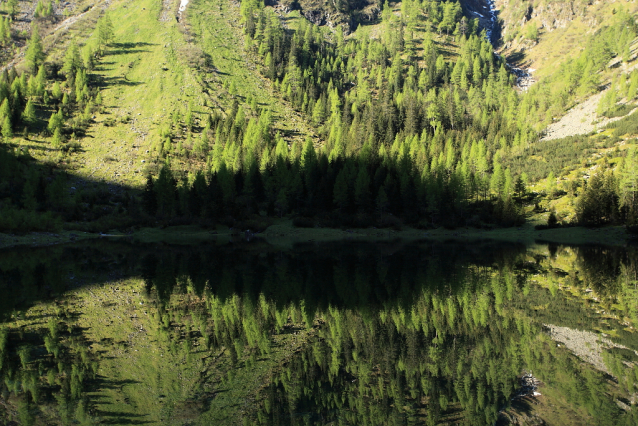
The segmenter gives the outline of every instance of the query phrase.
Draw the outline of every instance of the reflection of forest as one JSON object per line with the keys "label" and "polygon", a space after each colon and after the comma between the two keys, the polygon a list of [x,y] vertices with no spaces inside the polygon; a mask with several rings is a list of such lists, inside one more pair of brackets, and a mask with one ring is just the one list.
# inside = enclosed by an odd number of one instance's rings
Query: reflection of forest
{"label": "reflection of forest", "polygon": [[[179,358],[188,368],[221,371],[204,375],[172,410],[162,409],[162,418],[179,425],[178,415],[214,419],[213,407],[223,388],[236,386],[233,377],[257,372],[263,359],[281,359],[264,384],[254,389],[254,406],[225,418],[232,423],[289,424],[417,424],[426,423],[493,424],[515,394],[523,371],[531,371],[588,422],[599,424],[636,424],[635,410],[621,409],[635,391],[638,369],[630,351],[605,351],[605,362],[615,380],[581,362],[543,333],[543,323],[607,333],[617,342],[638,350],[638,341],[629,328],[596,311],[574,294],[586,288],[630,322],[635,321],[635,252],[631,249],[549,247],[530,251],[519,245],[473,244],[385,244],[374,246],[347,244],[299,246],[287,253],[260,244],[192,247],[140,246],[100,243],[53,248],[24,257],[19,250],[0,254],[0,315],[4,322],[0,329],[0,418],[27,424],[67,424],[71,418],[85,424],[115,419],[98,397],[104,388],[123,386],[126,377],[107,377],[99,365],[112,356],[125,365],[124,340],[105,352],[94,351],[95,340],[108,340],[97,331],[81,327],[78,317],[92,315],[81,295],[122,279],[139,276],[148,323],[137,326],[153,340],[153,364],[160,371]],[[305,336],[294,349],[287,349],[278,336],[293,335]],[[45,303],[53,307],[38,317],[26,312]],[[148,422],[119,413],[119,423]],[[149,372],[148,390],[160,386]]]}

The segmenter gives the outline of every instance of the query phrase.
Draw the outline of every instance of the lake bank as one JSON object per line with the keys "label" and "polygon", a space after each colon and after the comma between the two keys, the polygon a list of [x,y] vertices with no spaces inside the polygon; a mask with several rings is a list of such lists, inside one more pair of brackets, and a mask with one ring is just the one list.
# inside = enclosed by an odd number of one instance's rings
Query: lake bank
{"label": "lake bank", "polygon": [[[324,228],[302,228],[293,226],[292,220],[282,219],[267,227],[263,232],[251,234],[251,238],[260,238],[275,246],[288,247],[300,242],[331,242],[344,240],[377,241],[400,240],[411,241],[422,240],[455,241],[490,240],[521,243],[527,245],[541,242],[570,245],[597,244],[620,246],[628,244],[632,239],[623,226],[610,226],[598,228],[577,227],[536,230],[531,222],[519,227],[489,229],[459,228],[451,230],[442,228],[424,230],[408,227],[399,229],[383,228],[358,228],[346,229]],[[246,238],[245,230],[232,230],[226,226],[218,225],[214,230],[189,225],[160,228],[143,228],[128,234],[115,231],[107,233],[94,233],[74,231],[28,233],[24,235],[0,234],[0,249],[22,246],[31,246],[35,247],[62,244],[93,238],[128,238],[145,243],[161,242],[172,244],[190,244],[208,241],[222,243]]]}
{"label": "lake bank", "polygon": [[[289,247],[297,243],[310,242],[358,241],[378,242],[394,240],[415,241],[421,240],[450,241],[492,240],[530,245],[540,242],[571,245],[596,244],[619,246],[626,244],[632,239],[622,226],[612,226],[601,228],[590,228],[578,227],[536,230],[533,224],[526,224],[520,227],[490,229],[460,228],[452,230],[441,228],[423,230],[404,226],[400,230],[387,228],[340,229],[330,228],[301,228],[293,226],[291,220],[282,219],[276,222],[260,233],[249,233],[248,238],[260,238],[274,246]],[[220,226],[213,230],[190,226],[161,228],[143,228],[132,235],[133,239],[142,242],[161,242],[179,244],[206,241],[226,242],[232,240],[246,240],[246,230],[231,230],[227,227]]]}

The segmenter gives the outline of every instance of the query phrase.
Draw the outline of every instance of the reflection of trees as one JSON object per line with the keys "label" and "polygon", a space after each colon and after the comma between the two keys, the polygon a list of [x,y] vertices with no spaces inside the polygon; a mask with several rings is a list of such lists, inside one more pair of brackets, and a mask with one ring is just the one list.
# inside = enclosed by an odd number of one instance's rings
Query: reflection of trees
{"label": "reflection of trees", "polygon": [[[97,384],[97,358],[88,348],[89,344],[84,338],[81,330],[73,326],[73,314],[60,305],[57,315],[49,317],[44,328],[34,331],[25,331],[21,328],[0,327],[0,387],[4,400],[17,407],[17,418],[23,426],[32,424],[38,419],[49,422],[69,424],[75,419],[81,424],[89,420],[92,403],[87,393]],[[0,412],[3,418],[12,418],[11,412]]]}
{"label": "reflection of trees", "polygon": [[519,330],[515,322],[499,324],[490,318],[501,308],[502,297],[515,282],[503,278],[511,276],[511,270],[492,280],[488,269],[471,267],[456,276],[455,282],[445,282],[443,271],[439,270],[441,275],[421,275],[427,280],[410,305],[404,306],[391,303],[367,313],[349,309],[332,308],[323,314],[326,324],[321,330],[317,341],[284,369],[271,387],[261,415],[266,424],[312,424],[335,420],[348,424],[415,424],[464,419],[470,424],[494,424],[498,410],[505,405],[514,389],[516,378],[526,360],[522,348],[529,345],[531,329]]}
{"label": "reflection of trees", "polygon": [[[275,351],[275,336],[314,326],[311,341],[281,368],[266,391],[257,419],[264,424],[310,424],[334,422],[348,424],[432,424],[441,421],[470,424],[493,424],[500,409],[508,403],[522,371],[527,368],[559,390],[574,405],[585,408],[600,424],[628,422],[604,391],[604,379],[560,351],[540,333],[540,324],[545,321],[579,327],[588,313],[579,303],[530,284],[529,274],[543,274],[553,281],[568,273],[552,268],[552,262],[566,255],[559,246],[550,250],[551,258],[526,256],[524,247],[477,245],[423,244],[408,247],[392,244],[373,246],[346,244],[296,247],[295,251],[283,252],[261,245],[212,247],[80,246],[21,263],[0,258],[0,271],[15,285],[5,287],[10,297],[1,301],[5,316],[35,302],[44,293],[60,295],[69,284],[70,275],[79,285],[111,280],[113,276],[141,276],[145,283],[151,316],[157,321],[157,343],[188,362],[196,359],[193,354],[209,351],[226,360],[230,370],[250,369],[256,360]],[[1,334],[3,388],[25,416],[43,416],[42,404],[58,407],[59,419],[66,415],[80,418],[93,409],[85,391],[96,383],[95,363],[72,319],[61,304],[56,318],[44,320],[46,327],[23,340],[14,328]],[[568,277],[577,285],[586,285],[612,297],[625,298],[623,279],[635,272],[632,251],[588,247],[576,249],[578,262]],[[635,389],[634,378],[623,380],[625,390]],[[560,307],[536,312],[530,305]],[[612,357],[607,364],[621,365]]]}
{"label": "reflection of trees", "polygon": [[[634,424],[635,414],[622,414],[606,393],[606,380],[603,375],[584,366],[565,352],[557,350],[550,340],[538,332],[540,324],[518,310],[516,306],[529,302],[516,288],[512,269],[476,274],[472,271],[459,279],[465,284],[452,293],[443,286],[433,289],[427,288],[416,298],[410,310],[392,305],[379,309],[376,315],[365,315],[355,310],[334,308],[323,314],[326,324],[320,331],[318,340],[284,368],[271,385],[259,417],[263,424],[324,424],[332,420],[339,424],[432,424],[447,422],[476,425],[494,424],[498,412],[511,398],[522,370],[530,370],[560,392],[574,406],[583,407],[597,424]],[[630,371],[624,376],[623,385],[628,394],[635,391],[634,374]]]}
{"label": "reflection of trees", "polygon": [[627,250],[613,247],[597,246],[586,246],[578,248],[578,269],[585,284],[601,295],[608,296],[616,296],[619,292],[620,288],[618,279],[620,275],[622,265],[628,266],[635,262],[632,249]]}

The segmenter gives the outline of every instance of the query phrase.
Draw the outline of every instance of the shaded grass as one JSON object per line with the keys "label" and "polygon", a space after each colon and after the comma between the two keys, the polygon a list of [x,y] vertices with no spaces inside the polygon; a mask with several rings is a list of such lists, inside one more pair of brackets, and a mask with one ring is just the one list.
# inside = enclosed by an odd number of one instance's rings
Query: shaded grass
{"label": "shaded grass", "polygon": [[[471,228],[460,228],[453,230],[441,228],[425,231],[404,226],[402,230],[369,228],[363,229],[300,228],[294,226],[291,219],[278,219],[262,233],[256,234],[256,238],[260,238],[277,247],[284,248],[291,248],[298,243],[317,243],[335,241],[384,241],[401,240],[406,242],[427,240],[444,241],[468,241],[491,240],[507,242],[517,242],[530,245],[540,242],[550,242],[564,244],[586,244],[623,245],[629,241],[629,237],[625,232],[624,227],[614,226],[593,229],[580,227],[540,230],[534,229],[535,224],[544,222],[541,218],[533,218],[521,227],[501,228],[486,230]],[[137,241],[146,243],[159,242],[174,244],[190,244],[207,241],[225,242],[243,239],[243,230],[231,232],[228,227],[220,226],[213,230],[200,228],[196,226],[179,226],[162,229],[154,228],[144,228],[134,233],[132,238]]]}

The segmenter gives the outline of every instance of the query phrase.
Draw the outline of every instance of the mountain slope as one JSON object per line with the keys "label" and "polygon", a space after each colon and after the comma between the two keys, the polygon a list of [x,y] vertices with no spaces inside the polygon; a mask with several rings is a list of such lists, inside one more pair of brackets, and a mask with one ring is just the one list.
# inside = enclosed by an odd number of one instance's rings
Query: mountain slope
{"label": "mountain slope", "polygon": [[[6,182],[0,189],[6,219],[0,230],[37,229],[38,217],[49,214],[72,229],[104,230],[160,223],[241,224],[268,225],[262,218],[289,215],[308,226],[486,226],[519,225],[547,195],[530,193],[527,188],[558,167],[562,160],[535,165],[533,152],[548,126],[575,105],[612,83],[595,110],[600,115],[620,117],[628,113],[636,99],[635,74],[627,75],[635,64],[632,42],[637,30],[635,17],[625,10],[583,8],[583,16],[600,13],[604,17],[592,33],[581,32],[580,17],[564,24],[583,38],[582,44],[556,43],[557,23],[547,24],[547,31],[528,34],[539,43],[528,49],[530,57],[546,53],[551,57],[537,74],[545,76],[525,92],[515,86],[518,77],[482,33],[490,25],[488,2],[405,1],[391,4],[343,3],[264,4],[249,0],[242,2],[194,0],[180,11],[178,2],[116,1],[85,5],[85,12],[62,24],[62,17],[40,18],[16,63],[19,72],[7,72],[2,78],[2,129],[6,150]],[[517,19],[514,4],[502,4],[503,34],[512,34]],[[514,37],[504,49],[509,61],[521,60],[523,39]],[[335,13],[351,20],[314,19],[311,10]],[[530,3],[539,12],[524,19],[543,23],[548,10]],[[574,161],[588,161],[583,150],[572,146]],[[569,50],[569,56],[548,49],[550,45]],[[19,44],[14,32],[7,43]],[[626,210],[615,216],[627,220]]]}

